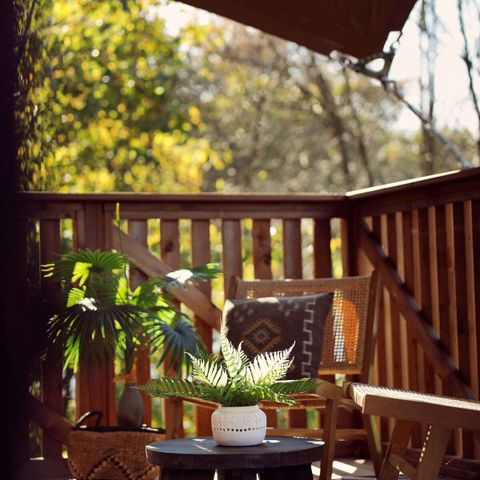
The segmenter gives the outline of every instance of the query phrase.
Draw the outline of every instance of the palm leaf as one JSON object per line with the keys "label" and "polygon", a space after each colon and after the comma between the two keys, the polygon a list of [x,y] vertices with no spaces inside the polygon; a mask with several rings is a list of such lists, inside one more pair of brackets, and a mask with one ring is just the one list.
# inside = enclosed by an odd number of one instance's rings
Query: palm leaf
{"label": "palm leaf", "polygon": [[163,350],[157,365],[158,366],[167,359],[166,369],[170,369],[174,366],[177,373],[180,373],[183,366],[190,368],[190,358],[184,354],[189,353],[194,353],[197,349],[199,345],[199,340],[195,330],[191,324],[183,316],[177,317],[172,326],[155,315],[148,315],[144,323],[143,334],[147,340],[146,341],[147,346],[151,348],[153,352]]}

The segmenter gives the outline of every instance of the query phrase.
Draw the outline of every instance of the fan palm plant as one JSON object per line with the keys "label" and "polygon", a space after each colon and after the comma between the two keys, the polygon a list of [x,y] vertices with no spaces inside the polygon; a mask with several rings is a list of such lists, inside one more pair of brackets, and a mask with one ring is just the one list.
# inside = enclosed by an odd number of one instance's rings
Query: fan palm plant
{"label": "fan palm plant", "polygon": [[124,371],[129,374],[134,362],[135,352],[140,345],[150,346],[151,351],[162,350],[159,365],[168,357],[168,368],[175,364],[178,372],[190,360],[185,352],[194,352],[198,346],[198,338],[192,325],[184,315],[172,302],[171,290],[175,287],[183,288],[186,283],[196,279],[213,278],[219,271],[214,264],[207,264],[197,268],[179,270],[160,277],[150,278],[134,289],[130,289],[128,278],[129,259],[123,254],[115,251],[92,251],[87,249],[62,255],[55,263],[43,266],[44,274],[60,282],[61,288],[55,315],[49,321],[48,334],[51,344],[60,346],[64,354],[64,365],[76,371],[80,361],[87,368],[120,354],[124,361]]}
{"label": "fan palm plant", "polygon": [[246,406],[252,406],[263,400],[270,400],[290,405],[294,403],[291,395],[296,393],[313,391],[317,385],[314,379],[308,378],[289,380],[282,380],[294,359],[289,359],[293,346],[288,349],[281,351],[262,353],[250,361],[243,350],[240,343],[237,348],[228,340],[225,326],[223,326],[220,333],[221,358],[198,351],[197,356],[187,353],[191,360],[193,366],[192,379],[186,379],[167,377],[162,377],[138,388],[153,396],[167,397],[196,398],[211,401],[227,407]]}

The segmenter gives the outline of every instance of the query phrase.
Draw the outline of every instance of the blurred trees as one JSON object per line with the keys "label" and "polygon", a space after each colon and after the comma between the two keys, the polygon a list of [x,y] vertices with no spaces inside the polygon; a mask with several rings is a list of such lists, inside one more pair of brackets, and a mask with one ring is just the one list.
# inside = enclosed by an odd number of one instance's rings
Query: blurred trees
{"label": "blurred trees", "polygon": [[[102,2],[57,0],[43,5],[33,16],[32,54],[37,59],[34,78],[28,86],[32,95],[25,95],[31,112],[24,116],[34,121],[23,147],[28,156],[26,188],[68,191],[131,191],[190,192],[194,191],[327,192],[343,191],[458,168],[457,164],[424,128],[404,130],[395,127],[404,107],[371,79],[344,69],[341,65],[295,45],[225,20],[205,25],[192,22],[177,33],[168,32],[154,0],[137,0],[126,5],[118,0]],[[419,12],[425,58],[435,52],[437,20],[433,0],[423,0]],[[427,67],[420,83],[422,111],[435,123],[435,78]],[[455,141],[469,159],[476,158],[475,141],[471,132],[458,130],[441,132]],[[467,48],[465,55],[472,65],[474,55]]]}
{"label": "blurred trees", "polygon": [[41,132],[40,138],[36,138],[32,155],[39,161],[33,162],[30,183],[36,188],[66,191],[101,191],[124,190],[176,192],[194,191],[202,181],[202,166],[208,158],[221,165],[221,158],[200,135],[193,135],[200,127],[197,107],[183,100],[181,83],[185,73],[179,38],[165,35],[163,22],[152,9],[154,4],[147,1],[129,4],[128,10],[118,1],[102,2],[56,0],[40,18],[45,52],[38,64],[38,76],[43,80],[33,91],[33,99],[38,109],[36,129]]}

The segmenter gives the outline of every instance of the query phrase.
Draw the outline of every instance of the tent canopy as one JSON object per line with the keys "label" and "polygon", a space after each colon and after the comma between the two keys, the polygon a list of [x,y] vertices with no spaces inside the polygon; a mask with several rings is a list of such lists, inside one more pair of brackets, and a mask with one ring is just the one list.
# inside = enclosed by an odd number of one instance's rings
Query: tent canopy
{"label": "tent canopy", "polygon": [[328,55],[335,50],[358,58],[362,58],[382,51],[389,32],[401,30],[416,0],[181,0],[182,2],[220,15],[305,46],[314,51]]}

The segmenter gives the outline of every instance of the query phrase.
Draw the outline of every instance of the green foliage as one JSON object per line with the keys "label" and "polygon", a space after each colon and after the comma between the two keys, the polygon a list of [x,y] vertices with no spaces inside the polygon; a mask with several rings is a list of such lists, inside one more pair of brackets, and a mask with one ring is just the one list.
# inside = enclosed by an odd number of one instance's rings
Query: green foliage
{"label": "green foliage", "polygon": [[84,250],[65,254],[55,263],[43,266],[45,276],[52,277],[61,283],[61,293],[56,315],[51,318],[48,328],[48,335],[53,345],[60,345],[65,355],[64,364],[77,370],[80,359],[88,366],[112,357],[119,351],[123,353],[126,372],[130,371],[133,365],[135,350],[141,345],[149,346],[152,352],[163,348],[159,363],[169,358],[168,368],[175,365],[179,372],[185,363],[189,364],[189,357],[184,356],[186,352],[194,352],[198,346],[198,338],[191,324],[171,302],[172,288],[184,288],[185,284],[194,280],[214,277],[219,271],[212,263],[190,270],[186,269],[172,272],[162,277],[154,277],[147,280],[132,291],[129,286],[128,277],[129,259],[120,252]]}
{"label": "green foliage", "polygon": [[207,141],[192,134],[200,128],[199,112],[195,105],[184,100],[180,83],[185,74],[185,55],[181,50],[180,39],[165,32],[164,22],[155,9],[157,2],[149,0],[132,1],[127,10],[119,1],[77,1],[60,0],[47,4],[37,16],[35,31],[44,52],[36,55],[34,67],[39,81],[30,89],[29,101],[35,106],[36,128],[42,135],[31,140],[30,188],[64,191],[148,191],[185,192],[198,190],[202,182],[203,166],[210,158],[222,163],[220,156],[212,150]]}
{"label": "green foliage", "polygon": [[315,380],[308,378],[289,380],[281,380],[286,374],[292,362],[289,358],[293,346],[288,349],[281,351],[264,353],[257,356],[250,363],[240,344],[236,349],[226,336],[226,331],[223,327],[220,336],[222,359],[199,351],[198,356],[189,354],[193,368],[193,380],[162,377],[138,388],[154,396],[167,397],[193,397],[219,403],[225,406],[243,406],[254,405],[263,400],[270,400],[292,405],[291,394],[295,393],[312,391],[316,386]]}
{"label": "green foliage", "polygon": [[[412,128],[403,130],[398,120],[405,109],[377,83],[363,76],[343,71],[338,64],[297,46],[225,20],[202,25],[194,22],[172,35],[158,9],[165,0],[140,0],[133,2],[91,0],[43,2],[20,0],[15,5],[20,11],[18,29],[19,76],[17,102],[17,119],[23,138],[19,152],[24,171],[26,188],[67,192],[105,191],[180,192],[217,191],[310,192],[343,191],[458,168],[455,162],[433,138],[428,142]],[[473,133],[458,129],[443,133],[457,143],[468,158],[478,163]]]}

